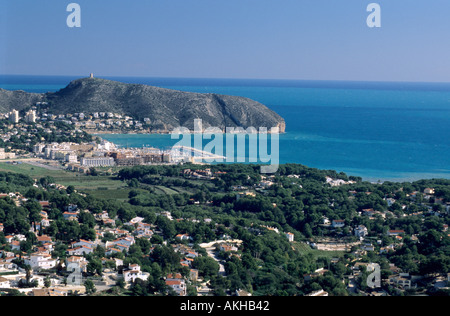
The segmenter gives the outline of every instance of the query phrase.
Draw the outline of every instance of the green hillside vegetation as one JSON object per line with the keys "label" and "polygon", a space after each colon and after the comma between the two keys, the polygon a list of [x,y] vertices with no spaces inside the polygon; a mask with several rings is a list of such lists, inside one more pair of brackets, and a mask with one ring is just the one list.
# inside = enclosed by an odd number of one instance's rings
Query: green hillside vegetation
{"label": "green hillside vegetation", "polygon": [[[380,264],[384,278],[390,276],[389,263],[405,272],[431,277],[450,272],[450,239],[443,227],[449,224],[449,215],[444,206],[450,201],[450,180],[424,180],[411,183],[393,183],[373,184],[333,171],[318,170],[299,165],[282,165],[273,177],[261,176],[258,165],[227,165],[140,166],[118,170],[114,175],[93,177],[86,176],[76,177],[64,172],[34,181],[26,173],[38,175],[37,171],[21,165],[16,171],[21,173],[0,172],[0,192],[21,192],[29,201],[19,206],[8,196],[0,200],[0,223],[4,223],[4,232],[0,234],[0,249],[11,250],[3,237],[8,234],[20,233],[28,237],[20,249],[25,253],[30,252],[36,243],[34,235],[29,232],[32,222],[39,220],[40,205],[35,201],[49,201],[51,206],[48,213],[52,225],[38,232],[52,237],[58,242],[52,256],[65,258],[68,244],[79,239],[95,240],[97,230],[105,227],[94,218],[105,210],[117,226],[133,233],[135,227],[124,225],[138,215],[158,231],[150,240],[139,238],[127,253],[119,254],[126,266],[134,262],[152,276],[146,281],[135,281],[128,290],[119,284],[111,290],[110,294],[123,295],[165,295],[171,293],[162,280],[169,273],[180,273],[187,278],[190,269],[180,264],[181,255],[173,251],[173,246],[181,243],[176,236],[184,233],[191,237],[191,246],[201,255],[192,262],[192,268],[198,269],[201,279],[208,280],[213,295],[228,295],[241,288],[256,295],[304,295],[322,288],[331,295],[355,295],[346,289],[354,262],[375,262]],[[359,245],[348,251],[329,251],[313,249],[307,244],[323,240],[344,240],[348,242],[358,242],[352,230],[359,225],[367,226],[368,236],[364,242],[373,245],[375,251],[357,252]],[[236,252],[217,251],[217,255],[225,268],[225,275],[218,275],[218,263],[207,256],[200,244],[219,240],[225,238],[242,241]],[[105,250],[100,247],[87,257],[91,267],[87,273],[88,278],[103,274],[101,260],[105,255]],[[65,206],[75,203],[82,212],[77,221],[66,221],[63,217]],[[211,178],[192,180],[186,170],[210,169]],[[356,183],[332,187],[326,183],[326,176],[337,179],[352,180]],[[324,225],[324,216],[331,221],[339,219],[344,221],[344,227],[335,228]],[[385,284],[383,289],[393,295],[402,295],[406,292]],[[49,183],[57,179],[68,185],[66,189],[56,189]],[[401,240],[386,233],[394,229],[404,231]],[[393,244],[395,251],[381,254],[379,248]],[[360,214],[364,209],[372,209],[377,212],[373,217]],[[191,282],[188,291],[193,296],[196,292],[196,282]],[[431,186],[436,192],[430,197],[422,192]],[[289,243],[286,232],[294,233],[295,241]],[[165,211],[170,213],[174,221],[160,215]],[[263,187],[261,181],[271,180],[272,185]],[[391,198],[396,201],[389,207],[385,198]],[[368,289],[363,283],[358,283],[361,291]],[[430,287],[424,286],[428,294],[434,293]]]}

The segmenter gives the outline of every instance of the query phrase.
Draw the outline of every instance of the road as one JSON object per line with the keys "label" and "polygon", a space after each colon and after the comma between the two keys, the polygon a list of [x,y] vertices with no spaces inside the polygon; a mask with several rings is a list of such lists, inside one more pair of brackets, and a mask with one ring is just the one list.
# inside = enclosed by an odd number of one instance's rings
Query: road
{"label": "road", "polygon": [[209,247],[204,249],[207,251],[209,257],[213,258],[219,265],[219,275],[226,276],[224,265],[222,264],[220,259],[218,259],[215,253],[215,247]]}

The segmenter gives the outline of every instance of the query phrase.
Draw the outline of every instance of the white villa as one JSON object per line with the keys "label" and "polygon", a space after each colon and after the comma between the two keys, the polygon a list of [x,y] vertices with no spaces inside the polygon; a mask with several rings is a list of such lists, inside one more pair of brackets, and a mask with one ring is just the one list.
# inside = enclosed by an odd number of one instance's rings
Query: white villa
{"label": "white villa", "polygon": [[42,253],[32,253],[29,258],[25,258],[25,264],[30,265],[32,269],[37,270],[37,269],[41,269],[45,270],[53,268],[57,265],[57,259],[52,258],[50,254]]}
{"label": "white villa", "polygon": [[145,272],[142,272],[140,266],[137,264],[133,264],[129,266],[129,270],[124,271],[123,274],[123,275],[125,282],[134,282],[136,279],[147,280],[149,276],[149,274]]}

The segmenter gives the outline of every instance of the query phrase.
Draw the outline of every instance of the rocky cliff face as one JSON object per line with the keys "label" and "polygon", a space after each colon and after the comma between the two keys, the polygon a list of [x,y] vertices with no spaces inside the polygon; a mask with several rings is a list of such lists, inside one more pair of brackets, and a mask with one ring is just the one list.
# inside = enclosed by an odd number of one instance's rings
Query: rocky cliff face
{"label": "rocky cliff face", "polygon": [[260,103],[244,97],[184,92],[137,84],[128,84],[96,78],[86,78],[73,81],[65,88],[55,93],[39,94],[32,94],[18,91],[12,92],[0,89],[0,109],[7,110],[15,108],[20,110],[37,102],[42,101],[48,102],[50,111],[55,114],[77,113],[110,112],[126,115],[139,119],[149,118],[151,130],[170,131],[177,127],[186,127],[192,130],[196,119],[201,119],[204,128],[211,126],[223,129],[230,127],[256,128],[265,127],[269,130],[273,127],[279,127],[281,132],[285,132],[285,123],[283,118]]}

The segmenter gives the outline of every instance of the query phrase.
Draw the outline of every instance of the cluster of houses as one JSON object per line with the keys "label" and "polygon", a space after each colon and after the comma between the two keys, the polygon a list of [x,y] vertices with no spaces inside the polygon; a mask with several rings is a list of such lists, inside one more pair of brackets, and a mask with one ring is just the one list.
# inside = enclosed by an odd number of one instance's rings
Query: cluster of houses
{"label": "cluster of houses", "polygon": [[17,124],[21,120],[28,123],[50,123],[63,122],[74,126],[80,129],[102,130],[127,129],[140,130],[144,129],[145,125],[150,124],[150,119],[145,117],[143,121],[136,120],[129,116],[116,113],[108,112],[78,113],[59,114],[59,115],[50,113],[46,108],[47,102],[38,102],[21,118],[17,110],[10,111],[12,112],[0,114],[0,119],[8,119],[13,124]]}
{"label": "cluster of houses", "polygon": [[132,117],[110,112],[96,112],[92,113],[85,113],[63,114],[56,116],[57,115],[47,114],[50,119],[63,121],[69,124],[74,124],[75,127],[94,130],[106,130],[126,128],[129,129],[135,129],[139,130],[143,129],[144,125],[150,122],[150,119],[146,118],[143,122],[133,119]]}
{"label": "cluster of houses", "polygon": [[[148,280],[149,274],[141,270],[140,265],[132,264],[127,267],[123,267],[123,260],[113,254],[126,254],[139,238],[149,239],[155,234],[160,234],[156,226],[146,223],[142,217],[135,217],[123,225],[134,227],[132,232],[115,227],[115,218],[110,218],[108,212],[104,211],[95,215],[97,236],[96,240],[77,240],[67,245],[65,260],[56,257],[54,252],[57,242],[54,238],[42,234],[42,228],[49,227],[51,222],[46,211],[50,206],[50,202],[42,201],[38,203],[44,208],[40,213],[42,220],[33,224],[30,231],[36,235],[36,242],[31,250],[26,253],[22,251],[21,242],[26,241],[26,236],[18,234],[14,234],[5,236],[6,242],[9,246],[0,251],[0,292],[4,289],[17,289],[29,295],[44,296],[63,296],[73,293],[84,293],[85,289],[83,284],[66,284],[63,277],[59,276],[56,271],[61,269],[65,270],[74,267],[81,273],[86,273],[89,262],[85,256],[93,253],[99,245],[104,249],[106,257],[101,259],[106,271],[111,271],[114,279],[123,279],[127,286],[138,279]],[[188,245],[192,238],[186,234],[180,234],[175,237],[181,243],[173,245],[174,251],[181,255],[180,265],[190,269],[190,274],[187,279],[178,274],[168,275],[165,279],[166,285],[171,287],[178,295],[187,295],[187,281],[198,281],[198,270],[193,268],[193,261],[200,255]],[[67,205],[63,214],[65,221],[78,221],[81,210],[75,205]],[[20,262],[31,268],[31,281],[37,280],[36,286],[23,288],[19,284],[27,279],[27,273]],[[17,205],[22,205],[22,195],[14,193],[5,195],[17,200]],[[164,211],[157,215],[173,220],[170,212]],[[229,247],[224,245],[222,251],[238,251],[233,245]],[[4,224],[0,222],[0,232],[4,232]],[[50,275],[50,284],[46,284],[46,276]],[[102,239],[107,234],[116,238]],[[205,218],[205,222],[212,221]]]}
{"label": "cluster of houses", "polygon": [[[390,229],[385,232],[385,235],[392,238],[393,243],[384,245],[381,236],[370,236],[367,226],[361,225],[354,227],[348,227],[344,220],[330,220],[324,216],[322,226],[333,228],[340,228],[347,227],[359,241],[352,246],[353,253],[358,259],[369,252],[378,251],[379,254],[393,253],[397,250],[403,247],[403,240],[407,233],[401,229]],[[450,290],[450,273],[431,276],[412,275],[407,271],[403,271],[391,263],[389,266],[390,273],[388,277],[382,280],[382,284],[391,286],[402,291],[407,290],[422,290],[431,286],[436,290]],[[415,191],[406,196],[414,203],[420,193],[425,203],[421,203],[422,211],[411,213],[405,212],[403,216],[423,216],[427,215],[436,216],[444,216],[450,212],[450,203],[444,203],[442,199],[434,197],[436,191],[432,188],[426,188],[423,192]],[[361,275],[361,267],[365,267],[366,271],[374,271],[375,263],[361,262],[356,260],[349,265],[347,262],[347,266],[351,267],[352,274],[348,276],[349,284],[347,289],[351,292],[359,292],[354,281]],[[378,211],[372,208],[360,210],[359,215],[373,220],[377,217],[386,218],[386,212]],[[378,286],[369,286],[369,290],[362,294],[378,296],[388,294]],[[305,281],[310,281],[324,274],[327,270],[322,268],[313,273],[304,276]],[[389,197],[384,199],[389,207],[398,202],[393,198]],[[320,296],[329,294],[321,290],[309,294],[312,296]],[[436,211],[431,205],[436,204],[443,206],[440,211]],[[443,224],[441,228],[441,232],[448,232],[448,225]],[[410,236],[411,241],[418,241],[418,236],[414,234]],[[334,264],[340,260],[337,257],[330,261]],[[358,193],[349,190],[350,196],[354,196]],[[313,248],[321,249],[314,243],[310,243]],[[403,210],[407,210],[407,205],[400,205]],[[434,203],[426,203],[432,199]],[[349,248],[342,248],[341,250],[349,250]],[[371,194],[369,191],[365,194]]]}
{"label": "cluster of houses", "polygon": [[91,167],[97,167],[128,166],[142,165],[156,163],[170,163],[172,160],[170,152],[152,148],[145,148],[123,149],[117,148],[113,143],[103,140],[100,143],[94,142],[79,144],[65,142],[61,143],[40,143],[33,146],[33,154],[40,158],[57,161],[66,166],[68,170],[83,173],[88,173]]}
{"label": "cluster of houses", "polygon": [[337,187],[339,186],[351,184],[355,184],[357,182],[353,181],[347,181],[340,179],[334,179],[330,177],[326,177],[326,183],[333,187]]}
{"label": "cluster of houses", "polygon": [[201,169],[197,170],[185,169],[183,171],[183,176],[187,178],[195,179],[199,179],[212,180],[216,177],[227,173],[225,172],[212,172],[211,169],[207,168],[208,169]]}
{"label": "cluster of houses", "polygon": [[[0,151],[0,159],[13,159],[17,156],[42,158],[59,162],[72,171],[83,173],[88,173],[90,167],[108,167],[116,165],[126,166],[141,165],[152,163],[170,163],[173,159],[171,152],[154,149],[150,153],[148,149],[117,149],[112,143],[103,141],[99,145],[95,142],[86,142],[81,144],[64,142],[45,143],[45,139],[41,138],[41,143],[36,144],[29,137],[31,127],[31,133],[45,133],[68,137],[75,137],[79,140],[83,132],[94,133],[98,131],[132,130],[137,131],[145,131],[146,125],[150,123],[150,119],[146,117],[142,123],[126,116],[115,113],[107,113],[103,112],[66,114],[55,115],[47,113],[47,109],[40,107],[45,104],[39,103],[25,116],[25,120],[19,120],[18,111],[13,111],[14,114],[0,114],[0,120],[9,120],[10,125],[5,128],[0,138],[7,144],[13,136],[23,141],[24,145],[30,146],[30,152],[20,149],[14,149],[10,146],[5,150]],[[57,127],[58,121],[73,126],[73,130],[66,131]]]}
{"label": "cluster of houses", "polygon": [[[445,274],[432,277],[419,275],[413,275],[407,272],[404,272],[394,264],[389,264],[388,272],[385,276],[380,273],[381,269],[380,265],[377,263],[355,260],[350,263],[344,262],[349,269],[349,274],[345,276],[348,292],[354,294],[360,294],[368,296],[386,296],[389,294],[382,288],[386,285],[402,291],[409,290],[419,290],[431,286],[436,290],[450,290],[450,273]],[[312,273],[302,275],[305,283],[313,282],[318,278],[325,275],[329,270],[329,268],[319,268]],[[322,289],[310,293],[306,296],[328,296],[328,293]],[[363,290],[359,288],[358,281],[363,277],[367,277],[367,288]],[[338,258],[331,258],[330,265],[338,264],[342,259]],[[367,270],[368,275],[362,273]]]}
{"label": "cluster of houses", "polygon": [[[75,292],[83,292],[83,287],[78,284],[65,284],[63,279],[54,272],[48,281],[48,272],[75,266],[82,272],[87,272],[89,263],[85,256],[93,253],[99,245],[105,250],[105,258],[102,258],[102,264],[110,269],[115,279],[122,278],[128,285],[137,280],[147,280],[150,276],[135,263],[125,267],[122,259],[117,258],[114,254],[129,252],[130,248],[139,238],[151,239],[154,234],[159,234],[157,226],[146,223],[143,217],[134,217],[123,225],[133,227],[132,232],[115,227],[116,219],[110,217],[106,210],[94,216],[98,224],[96,230],[97,240],[78,240],[70,243],[64,260],[54,256],[56,241],[49,236],[42,235],[42,229],[51,225],[47,212],[51,205],[46,201],[39,201],[42,208],[40,221],[32,223],[30,231],[36,235],[36,242],[30,252],[22,253],[22,242],[27,240],[25,236],[18,234],[4,236],[8,246],[0,252],[0,289],[19,289],[33,295],[62,296]],[[198,271],[193,268],[193,261],[201,255],[190,246],[192,239],[188,234],[177,234],[176,239],[180,242],[172,245],[175,252],[180,254],[180,265],[190,270],[190,277],[184,277],[180,274],[174,273],[166,276],[165,283],[181,296],[187,295],[187,286],[189,282],[198,280]],[[372,236],[365,225],[357,225],[348,229],[359,241],[353,244],[352,250],[357,257],[371,251],[377,251],[381,254],[395,251],[403,246],[404,230],[394,229],[386,231],[387,236],[392,237],[393,243],[384,245],[379,236]],[[401,289],[413,289],[423,280],[423,276],[408,275],[408,271],[401,271],[393,265],[390,265],[392,273],[385,282]],[[352,274],[349,278],[349,289],[352,290],[352,281],[360,276],[362,266],[369,270],[375,268],[369,264],[357,260],[351,263]],[[65,221],[78,221],[81,211],[77,205],[67,205],[63,214]],[[216,250],[239,256],[239,248],[235,243],[223,241],[217,244]],[[324,216],[322,225],[338,230],[348,226],[345,220],[337,219],[330,220]],[[255,231],[266,229],[285,236],[290,242],[294,242],[295,236],[292,232],[282,232],[276,227],[263,226],[249,228]],[[383,217],[387,214],[371,208],[361,210],[358,216],[366,216],[370,218]],[[449,276],[439,275],[432,283],[437,289],[448,288]],[[27,200],[19,193],[0,194],[0,198],[10,197],[19,206]],[[195,173],[207,177],[214,177],[210,169],[185,172],[185,176],[191,176]],[[306,283],[315,278],[324,274],[327,270],[323,268],[303,277]],[[24,289],[20,287],[21,282],[28,279],[38,282],[36,287]],[[433,189],[427,188],[422,194],[436,200]],[[31,274],[17,263],[18,258],[31,268]],[[308,294],[312,296],[328,296],[326,292],[322,290]],[[173,220],[170,212],[164,211],[157,215]],[[115,237],[102,241],[106,233]],[[394,198],[386,198],[387,203],[396,203]],[[237,193],[237,198],[244,195],[251,191]],[[0,232],[4,232],[4,224],[0,222]],[[450,208],[441,201],[445,212]],[[449,226],[443,225],[442,230],[447,231]],[[417,193],[413,193],[409,195],[412,200]],[[47,277],[40,272],[46,271]],[[331,262],[339,262],[339,258]],[[205,219],[206,223],[212,219]],[[411,239],[418,238],[413,235]]]}
{"label": "cluster of houses", "polygon": [[[107,258],[102,258],[102,264],[108,267],[114,267],[115,272],[114,279],[122,278],[128,286],[138,279],[147,280],[150,274],[142,271],[140,265],[132,264],[124,268],[122,259],[110,256],[117,252],[126,253],[131,245],[135,243],[135,236],[116,230],[122,235],[113,241],[102,243],[99,239],[95,241],[81,240],[71,243],[67,251],[67,258],[63,261],[52,255],[55,243],[49,236],[37,236],[38,246],[34,248],[31,254],[20,253],[20,241],[25,239],[22,235],[6,236],[7,243],[11,245],[11,251],[0,251],[0,292],[5,289],[17,289],[30,295],[58,296],[51,291],[64,293],[63,297],[71,293],[84,293],[83,284],[64,284],[63,278],[53,274],[51,280],[51,285],[45,286],[45,277],[43,271],[47,276],[50,271],[60,268],[66,269],[75,266],[80,273],[87,272],[88,261],[85,255],[92,253],[98,245],[105,247],[105,254]],[[183,258],[180,263],[184,266],[189,267],[199,254],[184,244],[174,245],[176,251],[182,254]],[[168,276],[165,282],[179,295],[186,295],[186,284],[187,280],[180,275]],[[37,286],[30,288],[20,288],[20,282],[26,280],[26,271],[17,264],[17,259],[22,259],[24,264],[31,268],[31,281],[38,280]],[[198,277],[198,271],[191,268],[191,280],[196,281]]]}

